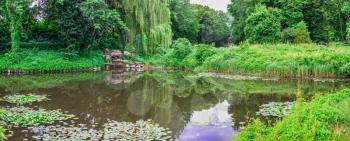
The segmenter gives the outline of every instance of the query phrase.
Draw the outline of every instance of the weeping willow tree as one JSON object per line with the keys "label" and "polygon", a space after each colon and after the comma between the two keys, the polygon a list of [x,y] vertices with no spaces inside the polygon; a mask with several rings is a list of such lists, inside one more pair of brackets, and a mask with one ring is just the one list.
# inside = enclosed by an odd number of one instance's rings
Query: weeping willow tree
{"label": "weeping willow tree", "polygon": [[172,40],[172,36],[170,16],[170,11],[168,7],[168,0],[122,0],[122,3],[125,14],[125,21],[128,28],[128,48],[134,47],[140,54],[148,56],[154,54],[157,48],[161,47],[165,48],[170,46]]}

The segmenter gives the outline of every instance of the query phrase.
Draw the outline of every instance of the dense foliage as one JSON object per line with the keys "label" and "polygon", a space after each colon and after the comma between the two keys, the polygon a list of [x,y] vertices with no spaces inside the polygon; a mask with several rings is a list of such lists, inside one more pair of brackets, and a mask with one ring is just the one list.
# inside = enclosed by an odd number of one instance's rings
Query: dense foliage
{"label": "dense foliage", "polygon": [[290,45],[286,44],[277,44],[255,45],[249,48],[250,44],[244,44],[235,47],[215,49],[207,45],[192,45],[186,44],[186,48],[189,48],[193,51],[186,51],[188,55],[183,59],[184,56],[177,56],[172,54],[179,48],[173,48],[165,53],[158,54],[145,62],[155,65],[194,68],[198,71],[210,71],[236,73],[255,74],[273,76],[296,77],[330,77],[350,75],[349,70],[350,51],[348,47],[334,44],[326,48],[320,48],[323,47],[311,44]]}
{"label": "dense foliage", "polygon": [[171,0],[170,7],[171,13],[172,31],[173,29],[174,39],[183,38],[187,38],[193,43],[198,43],[213,44],[217,47],[227,46],[229,39],[230,34],[229,27],[229,18],[227,14],[220,11],[217,11],[204,6],[198,5],[194,5],[190,4],[189,0]]}
{"label": "dense foliage", "polygon": [[241,141],[264,140],[264,141],[281,140],[349,140],[350,136],[343,132],[343,130],[348,130],[345,128],[349,128],[350,115],[348,113],[350,101],[350,89],[346,89],[337,93],[327,95],[323,97],[319,97],[309,103],[302,102],[300,99],[293,110],[292,114],[286,117],[281,121],[277,122],[272,128],[266,125],[259,120],[257,120],[250,125],[234,140]]}
{"label": "dense foliage", "polygon": [[198,34],[200,29],[199,17],[198,13],[189,2],[189,0],[171,0],[169,5],[171,12],[172,30],[174,34],[174,38],[176,39],[181,38],[186,38],[192,42],[193,43],[197,42],[198,38]]}
{"label": "dense foliage", "polygon": [[246,36],[248,42],[253,43],[274,43],[280,41],[280,27],[281,29],[279,16],[275,10],[273,9],[268,10],[265,6],[260,6],[255,9],[255,11],[247,18],[246,23],[246,25],[244,29],[244,32]]}
{"label": "dense foliage", "polygon": [[[235,19],[232,24],[232,35],[233,41],[237,44],[246,40],[250,38],[243,30],[247,25],[249,17],[254,13],[256,8],[262,5],[267,7],[267,9],[275,9],[279,12],[281,20],[279,23],[281,26],[281,31],[290,32],[289,28],[295,28],[297,24],[303,21],[305,22],[311,37],[312,41],[319,43],[325,43],[333,41],[345,41],[347,32],[346,29],[346,22],[349,21],[347,10],[348,4],[349,2],[346,0],[333,0],[325,1],[303,0],[257,0],[251,1],[247,0],[243,1],[239,0],[231,0],[231,5],[230,3],[229,10],[231,14]],[[277,32],[274,36],[279,36]],[[260,35],[257,32],[256,35]]]}

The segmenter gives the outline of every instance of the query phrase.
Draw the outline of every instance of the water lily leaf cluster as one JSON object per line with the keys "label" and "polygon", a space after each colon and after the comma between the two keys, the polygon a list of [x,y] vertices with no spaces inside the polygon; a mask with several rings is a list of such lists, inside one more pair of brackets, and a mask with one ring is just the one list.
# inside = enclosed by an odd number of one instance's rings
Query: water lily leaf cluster
{"label": "water lily leaf cluster", "polygon": [[278,117],[280,118],[285,117],[285,116],[290,114],[293,107],[294,107],[295,103],[296,102],[270,102],[270,103],[262,105],[261,104],[259,111],[255,114],[267,117]]}
{"label": "water lily leaf cluster", "polygon": [[34,134],[33,138],[37,140],[42,140],[46,141],[57,140],[73,141],[78,140],[109,140],[132,141],[137,141],[141,140],[146,141],[153,141],[157,140],[162,141],[171,140],[171,132],[166,128],[160,126],[150,121],[139,120],[134,123],[130,122],[125,122],[109,121],[102,126],[104,127],[100,130],[93,128],[87,128],[86,126],[76,127],[69,126],[69,127],[57,125],[32,127],[31,130]]}
{"label": "water lily leaf cluster", "polygon": [[55,110],[35,109],[29,108],[21,106],[22,107],[5,108],[1,109],[0,112],[0,121],[4,122],[10,125],[19,126],[28,126],[37,125],[45,123],[49,123],[50,124],[56,122],[54,121],[66,120],[74,117],[74,115],[64,114],[59,110]]}
{"label": "water lily leaf cluster", "polygon": [[17,94],[15,95],[9,95],[4,97],[3,100],[7,102],[20,105],[36,102],[40,102],[49,100],[51,99],[47,98],[47,95],[39,95],[31,94],[21,95]]}

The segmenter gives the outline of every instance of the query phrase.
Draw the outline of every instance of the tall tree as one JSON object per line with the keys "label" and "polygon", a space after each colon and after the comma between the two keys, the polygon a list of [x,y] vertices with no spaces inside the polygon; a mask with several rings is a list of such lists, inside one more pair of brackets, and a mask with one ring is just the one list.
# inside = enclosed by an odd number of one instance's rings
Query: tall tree
{"label": "tall tree", "polygon": [[346,15],[347,19],[347,31],[346,29],[347,35],[347,39],[350,44],[350,2],[345,2],[342,9],[342,12]]}
{"label": "tall tree", "polygon": [[233,21],[231,30],[232,32],[232,38],[234,43],[238,44],[243,41],[245,40],[244,29],[246,22],[245,22],[249,15],[253,12],[254,12],[255,8],[256,5],[260,4],[260,0],[231,0],[231,4],[228,7],[229,11],[233,17]]}
{"label": "tall tree", "polygon": [[280,41],[281,33],[281,24],[280,17],[276,9],[268,9],[264,6],[260,6],[256,8],[256,11],[249,16],[246,21],[246,25],[244,29],[247,41],[251,43],[273,43],[278,42]]}
{"label": "tall tree", "polygon": [[28,1],[26,0],[6,0],[6,4],[5,2],[6,7],[7,19],[11,20],[10,21],[10,25],[11,41],[11,55],[9,55],[13,58],[16,58],[18,49],[20,48],[20,34],[22,23],[22,19],[25,12],[25,9],[28,5]]}
{"label": "tall tree", "polygon": [[218,11],[210,8],[206,6],[198,5],[193,5],[197,12],[200,26],[200,30],[198,34],[198,39],[197,39],[199,43],[212,44],[212,43],[217,47],[222,47],[227,45],[230,34],[230,32],[229,19],[227,14],[222,12],[223,11]]}
{"label": "tall tree", "polygon": [[196,43],[198,38],[198,33],[200,29],[200,27],[198,15],[197,11],[193,8],[189,1],[190,0],[171,0],[170,2],[171,18],[172,26],[172,30],[174,34],[174,39],[183,38],[185,38],[189,39],[192,43]]}
{"label": "tall tree", "polygon": [[106,48],[113,48],[111,47],[117,48],[113,46],[117,44],[119,49],[124,49],[123,39],[119,35],[124,32],[125,29],[126,31],[126,26],[122,20],[120,15],[118,11],[114,8],[110,8],[104,0],[86,0],[80,4],[80,9],[82,12],[84,17],[87,19],[88,23],[92,25],[92,30],[91,34],[92,42],[91,41],[92,46]]}
{"label": "tall tree", "polygon": [[8,22],[7,18],[6,14],[7,16],[6,8],[6,4],[4,0],[0,0],[0,44],[3,43],[7,42],[9,41],[8,37],[9,38]]}
{"label": "tall tree", "polygon": [[170,16],[170,11],[168,7],[168,0],[122,0],[121,5],[122,3],[125,14],[124,16],[126,24],[128,28],[128,39],[129,47],[135,47],[138,52],[144,55],[149,56],[155,53],[157,47],[161,47],[166,48],[170,46],[172,42],[172,34]]}

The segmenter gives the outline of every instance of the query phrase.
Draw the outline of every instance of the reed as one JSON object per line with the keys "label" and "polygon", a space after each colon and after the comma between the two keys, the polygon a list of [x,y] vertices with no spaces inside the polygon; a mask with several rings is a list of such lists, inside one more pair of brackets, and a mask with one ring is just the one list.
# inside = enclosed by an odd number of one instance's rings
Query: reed
{"label": "reed", "polygon": [[211,71],[220,72],[242,74],[240,73],[264,76],[297,77],[304,78],[314,77],[321,78],[339,77],[350,76],[350,46],[340,45],[335,45],[331,44],[327,47],[320,46],[313,44],[268,44],[264,45],[251,45],[247,47],[237,46],[226,48],[215,48],[209,49],[215,52],[205,56],[200,56],[199,49],[200,45],[191,46],[191,53],[183,59],[179,59],[172,53],[176,51],[174,48],[167,50],[165,54],[158,54],[149,59],[145,59],[146,63],[158,66],[166,66],[190,68],[200,72]]}

